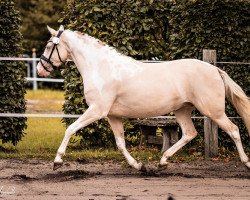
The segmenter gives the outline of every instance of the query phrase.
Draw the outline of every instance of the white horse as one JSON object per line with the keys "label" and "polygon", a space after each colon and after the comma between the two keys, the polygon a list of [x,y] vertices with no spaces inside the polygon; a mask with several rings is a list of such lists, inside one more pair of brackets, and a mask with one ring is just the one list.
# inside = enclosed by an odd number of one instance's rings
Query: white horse
{"label": "white horse", "polygon": [[210,64],[194,59],[184,59],[159,63],[142,63],[119,53],[114,49],[94,38],[88,35],[64,29],[61,25],[58,31],[48,27],[52,36],[37,66],[39,76],[48,76],[53,69],[58,67],[68,59],[72,59],[76,65],[82,77],[84,85],[84,93],[86,101],[89,107],[83,115],[67,128],[64,138],[57,152],[54,162],[54,169],[58,168],[62,165],[63,161],[61,157],[65,154],[66,147],[71,136],[80,129],[99,119],[107,117],[113,131],[118,148],[123,154],[130,165],[139,170],[145,169],[142,164],[137,162],[126,149],[122,122],[122,118],[140,118],[153,117],[173,112],[182,130],[182,138],[170,148],[164,152],[160,162],[160,166],[166,166],[168,163],[168,158],[197,136],[197,132],[191,119],[191,113],[195,106],[203,115],[210,118],[215,122],[232,138],[236,145],[242,162],[250,169],[250,161],[243,148],[238,127],[229,120],[225,113],[225,96],[231,101],[243,119],[250,135],[250,103],[249,99],[242,90],[225,72]]}

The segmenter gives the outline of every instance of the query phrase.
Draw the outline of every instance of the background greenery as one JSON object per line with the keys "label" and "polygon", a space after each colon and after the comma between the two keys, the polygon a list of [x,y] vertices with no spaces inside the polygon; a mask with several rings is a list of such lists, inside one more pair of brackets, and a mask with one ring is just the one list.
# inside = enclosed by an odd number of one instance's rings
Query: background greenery
{"label": "background greenery", "polygon": [[[0,113],[25,113],[25,101],[24,96],[25,92],[24,83],[24,64],[20,62],[0,61],[0,103]],[[22,52],[21,42],[22,38],[20,31],[20,17],[15,9],[13,1],[7,0],[0,0],[0,56],[5,57],[18,57]],[[26,118],[4,118],[0,117],[0,139],[3,143],[10,142],[15,145],[20,141],[24,134],[23,133],[24,129],[26,126],[25,121],[26,123]]]}
{"label": "background greenery", "polygon": [[24,38],[23,42],[24,52],[26,54],[31,55],[32,48],[36,48],[38,57],[42,54],[46,43],[50,36],[49,32],[47,30],[46,25],[53,27],[59,27],[58,19],[62,16],[63,9],[66,4],[66,0],[59,0],[55,1],[45,0],[13,0],[16,2],[16,6],[20,13],[21,21],[21,32]]}
{"label": "background greenery", "polygon": [[[14,0],[16,8],[19,12],[21,20],[21,26],[20,31],[23,36],[22,44],[23,48],[23,53],[31,57],[32,53],[32,49],[35,48],[36,50],[37,57],[40,57],[44,50],[45,45],[50,37],[50,35],[45,25],[58,28],[60,24],[57,20],[62,16],[62,12],[66,4],[67,0],[59,0],[55,1],[45,0]],[[38,88],[45,88],[62,89],[63,84],[59,83],[42,82],[38,82]],[[60,73],[57,70],[52,76],[56,78],[62,78]],[[32,88],[31,82],[27,82],[26,85],[27,88]]]}
{"label": "background greenery", "polygon": [[[159,1],[149,0],[142,1],[138,0],[98,0],[92,1],[70,0],[65,10],[64,16],[60,21],[72,30],[77,30],[91,35],[113,46],[123,53],[138,59],[149,59],[156,58],[164,60],[169,60],[183,58],[195,58],[202,59],[202,49],[217,49],[217,61],[244,61],[248,62],[250,59],[249,23],[250,19],[250,0],[163,0]],[[81,92],[83,88],[79,75],[75,67],[71,66],[64,70],[65,79],[66,101],[64,107],[65,113],[82,113],[87,107]],[[217,66],[225,69],[230,75],[244,90],[249,96],[250,92],[249,82],[250,78],[249,73],[248,66],[238,65],[220,65]],[[102,136],[98,133],[105,131],[105,133],[110,132],[105,122],[97,122],[94,126],[81,132],[85,137],[84,142],[93,141],[101,142]],[[243,141],[249,148],[249,138],[245,128],[239,120]],[[224,134],[220,138],[220,142],[230,148],[234,146],[228,136]],[[230,116],[237,116],[234,110],[227,104],[227,111]],[[196,123],[200,132],[203,132],[201,123]],[[103,140],[108,140],[106,134]],[[67,125],[72,121],[66,121]],[[200,141],[200,137],[196,141]],[[94,136],[96,133],[98,137]]]}

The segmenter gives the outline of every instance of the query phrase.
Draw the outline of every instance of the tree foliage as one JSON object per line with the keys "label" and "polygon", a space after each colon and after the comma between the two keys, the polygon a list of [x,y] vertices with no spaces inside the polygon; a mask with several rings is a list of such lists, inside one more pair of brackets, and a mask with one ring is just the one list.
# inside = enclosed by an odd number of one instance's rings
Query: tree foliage
{"label": "tree foliage", "polygon": [[[24,85],[24,66],[21,62],[0,61],[0,97],[0,113],[8,113],[6,112],[14,113],[25,113],[25,101],[24,96],[25,92]],[[18,57],[22,52],[21,42],[22,38],[21,34],[19,30],[20,26],[20,17],[15,9],[13,1],[7,0],[1,0],[0,3],[0,56],[5,57]],[[23,131],[26,126],[25,121],[26,123],[26,118],[0,118],[0,140],[5,143],[6,142],[12,142],[15,146],[20,139],[21,139],[23,135]]]}
{"label": "tree foliage", "polygon": [[[165,60],[169,60],[183,58],[195,58],[202,59],[202,49],[217,49],[217,56],[219,61],[245,61],[249,62],[250,58],[249,24],[250,18],[250,0],[162,0],[158,1],[154,0],[94,0],[69,0],[68,4],[61,22],[67,25],[67,28],[84,32],[93,36],[113,46],[126,55],[132,56],[137,59],[151,59],[154,57]],[[78,99],[79,93],[75,93],[76,88],[82,91],[83,87],[79,79],[79,75],[75,68],[65,68],[66,82],[65,80],[66,98],[64,108],[66,113],[82,111],[87,108],[84,98]],[[250,93],[249,80],[249,72],[248,67],[242,66],[219,65],[219,67],[224,68],[230,75],[248,94]],[[249,145],[245,127],[241,124],[241,129],[244,134],[242,139]],[[237,115],[229,105],[227,111],[231,117]],[[79,101],[81,104],[74,102],[77,98]],[[101,126],[103,124],[97,124],[96,127]],[[221,141],[225,140],[222,136]]]}
{"label": "tree foliage", "polygon": [[176,0],[175,2],[174,9],[171,15],[171,21],[172,25],[171,29],[170,46],[171,55],[170,56],[171,59],[177,59],[185,57],[202,59],[202,49],[216,49],[217,53],[217,57],[219,61],[249,61],[250,57],[249,27],[250,13],[250,0],[192,0]]}
{"label": "tree foliage", "polygon": [[58,19],[62,17],[62,13],[65,3],[66,5],[66,0],[59,0],[55,1],[45,0],[15,0],[17,6],[20,11],[21,20],[22,20],[21,32],[24,38],[23,42],[24,52],[30,55],[32,47],[37,49],[37,53],[39,56],[43,52],[46,42],[50,36],[47,30],[46,25],[48,25],[55,28],[59,26]]}

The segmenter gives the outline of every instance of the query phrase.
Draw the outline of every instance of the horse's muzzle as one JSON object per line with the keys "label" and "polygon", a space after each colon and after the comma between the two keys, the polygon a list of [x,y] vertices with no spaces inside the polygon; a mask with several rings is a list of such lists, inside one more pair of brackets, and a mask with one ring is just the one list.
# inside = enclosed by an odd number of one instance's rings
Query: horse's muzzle
{"label": "horse's muzzle", "polygon": [[45,77],[49,76],[50,72],[46,71],[40,62],[37,64],[37,72],[40,77]]}

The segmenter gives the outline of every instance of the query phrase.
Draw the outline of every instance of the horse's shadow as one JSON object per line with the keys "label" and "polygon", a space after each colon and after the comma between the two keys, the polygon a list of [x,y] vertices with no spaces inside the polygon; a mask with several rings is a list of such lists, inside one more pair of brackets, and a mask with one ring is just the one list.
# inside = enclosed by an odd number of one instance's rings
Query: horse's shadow
{"label": "horse's shadow", "polygon": [[58,171],[54,173],[49,173],[43,176],[42,176],[38,178],[42,180],[53,181],[68,181],[81,179],[85,179],[90,178],[97,175],[101,175],[101,172],[90,172],[83,170],[69,170],[65,171]]}

